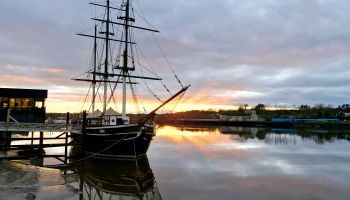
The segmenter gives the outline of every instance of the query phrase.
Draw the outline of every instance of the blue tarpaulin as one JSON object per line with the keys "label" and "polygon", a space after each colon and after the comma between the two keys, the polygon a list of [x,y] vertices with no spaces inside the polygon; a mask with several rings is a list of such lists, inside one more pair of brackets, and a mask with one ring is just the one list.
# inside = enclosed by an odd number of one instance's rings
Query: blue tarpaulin
{"label": "blue tarpaulin", "polygon": [[271,122],[292,122],[290,123],[296,122],[313,121],[320,122],[337,121],[339,121],[339,119],[322,118],[317,119],[309,118],[304,119],[294,118],[272,118]]}

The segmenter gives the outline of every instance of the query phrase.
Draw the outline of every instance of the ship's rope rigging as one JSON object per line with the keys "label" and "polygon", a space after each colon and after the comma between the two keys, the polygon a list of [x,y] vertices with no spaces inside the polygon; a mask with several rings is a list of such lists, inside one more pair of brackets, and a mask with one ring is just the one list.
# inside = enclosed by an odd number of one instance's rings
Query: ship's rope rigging
{"label": "ship's rope rigging", "polygon": [[[109,72],[104,72],[103,67],[105,54],[103,51],[97,51],[95,69],[90,69],[86,71],[87,78],[94,76],[98,79],[102,78],[102,73],[108,73],[115,74],[115,76],[108,77],[107,81],[109,86],[109,95],[107,103],[111,103],[112,99],[116,109],[117,107],[114,92],[116,91],[117,85],[126,79],[129,82],[131,94],[133,99],[136,111],[139,112],[140,108],[139,106],[140,100],[137,94],[137,88],[131,75],[133,73],[140,77],[144,77],[146,72],[153,74],[160,82],[165,91],[172,96],[172,93],[167,85],[163,81],[151,65],[138,44],[136,44],[134,31],[129,31],[128,36],[128,43],[130,43],[127,55],[129,65],[125,75],[122,75],[123,69],[122,61],[125,59],[123,56],[125,50],[123,50],[123,43],[116,44],[115,42],[109,42],[107,48],[105,40],[98,40],[99,49],[103,49],[108,48],[108,58]],[[104,27],[106,22],[102,21],[97,22],[95,19],[95,25],[98,25],[98,34],[111,34],[111,39],[117,36],[123,40],[125,37],[125,33],[122,27],[110,24],[111,27],[109,33],[105,33]],[[151,34],[166,64],[170,69],[175,78],[181,87],[184,88],[182,83],[175,71],[172,65],[167,58],[164,51],[161,46],[154,33]],[[136,14],[150,27],[155,28],[152,24],[148,22],[138,1],[136,0],[138,6],[141,13],[138,12],[131,7],[129,17],[134,19]],[[153,91],[148,83],[147,79],[140,79],[144,84],[150,94],[160,102],[163,103],[160,97]],[[122,16],[123,11],[119,10],[118,12],[114,12],[110,20],[113,21],[113,19],[121,24],[125,21]],[[98,92],[102,85],[103,85],[101,81],[97,81],[95,85],[97,86],[97,91],[94,98],[98,97],[101,103],[102,103],[100,92]],[[95,8],[95,16],[106,20],[107,10],[101,15],[97,16]],[[84,104],[87,102],[89,93],[93,90],[89,87],[88,93],[84,100]],[[145,61],[148,66],[143,65],[140,59],[140,55],[142,56],[142,60]],[[179,101],[183,97],[184,93],[178,96]],[[90,32],[93,28],[93,27],[82,32]],[[125,8],[126,5],[125,0],[123,0],[122,3]],[[144,111],[146,112],[145,106],[142,105]],[[130,25],[134,23],[134,21],[130,21]],[[135,70],[137,64],[139,70]],[[110,5],[115,5],[112,1]],[[118,77],[118,72],[120,72]],[[91,104],[89,109],[91,109]],[[76,77],[81,76],[82,74]],[[141,102],[142,104],[142,97]]]}
{"label": "ship's rope rigging", "polygon": [[[152,31],[152,34],[153,38],[159,49],[166,63],[171,70],[175,78],[182,88],[184,88],[183,84],[174,70],[173,66],[172,65],[167,58],[165,54],[165,52],[162,48],[154,33]],[[142,52],[137,44],[135,45],[137,50],[138,50],[144,58],[144,59],[150,67],[152,69],[150,70],[139,62],[138,53],[137,54],[136,53],[138,62],[141,67],[140,68],[141,73],[143,74],[143,72],[142,68],[147,69],[145,70],[151,71],[158,77],[159,77],[146,58]],[[140,13],[135,10],[135,13],[147,23],[149,27],[155,28],[147,19],[144,14],[143,10],[138,1],[139,0],[135,0],[138,6],[141,13]],[[148,85],[147,80],[144,80],[145,84],[148,89],[153,95],[156,98],[161,102],[163,101],[152,91]],[[185,93],[183,93],[176,99],[178,99],[175,103],[175,107],[172,109],[175,109],[177,105],[181,100],[183,97]],[[168,88],[161,79],[160,83],[161,82],[163,86],[170,95],[172,95],[172,94]]]}
{"label": "ship's rope rigging", "polygon": [[[164,51],[158,41],[154,33],[153,32],[151,33],[160,51],[162,55],[172,72],[178,82],[181,86],[182,88],[184,87],[181,81],[178,77],[174,70],[172,65],[167,58]],[[147,19],[144,14],[143,10],[138,1],[139,0],[135,0],[141,12],[141,13],[136,12],[150,27],[155,28]]]}
{"label": "ship's rope rigging", "polygon": [[[130,84],[130,88],[132,93],[132,97],[134,102],[135,108],[137,113],[139,113],[140,110],[139,105],[138,99],[136,94],[135,91],[135,90],[132,84]],[[131,79],[129,76],[129,80],[131,83]]]}
{"label": "ship's rope rigging", "polygon": [[[112,89],[111,87],[111,93],[113,94],[117,87],[119,81],[120,81],[121,76],[119,76],[118,77],[116,83],[117,81],[116,85],[115,83]],[[113,96],[113,95],[111,95],[108,100],[108,102],[109,104],[111,100]],[[120,75],[121,75],[122,72],[120,72]],[[115,100],[114,98],[113,100]]]}
{"label": "ship's rope rigging", "polygon": [[[149,64],[149,62],[145,55],[143,53],[138,46],[137,44],[136,46],[137,54],[136,52],[137,58],[137,62],[141,68],[140,69],[142,76],[144,75],[142,68],[148,71],[157,77],[160,78],[160,76],[156,73],[151,64]],[[148,65],[149,65],[151,69],[150,69],[141,63],[138,54],[139,56],[139,52],[143,57],[143,58]],[[172,94],[168,88],[161,79],[160,82],[161,82],[163,86],[170,95],[172,95]],[[145,84],[147,84],[147,80],[144,80]]]}

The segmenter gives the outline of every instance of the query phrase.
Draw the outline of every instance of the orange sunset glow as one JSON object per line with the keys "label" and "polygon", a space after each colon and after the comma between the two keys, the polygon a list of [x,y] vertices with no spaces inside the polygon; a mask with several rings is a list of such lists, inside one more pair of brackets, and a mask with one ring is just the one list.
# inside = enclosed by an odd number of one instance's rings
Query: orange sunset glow
{"label": "orange sunset glow", "polygon": [[[62,96],[61,98],[56,95],[50,94],[49,90],[49,96],[46,103],[47,112],[80,112],[85,109],[85,110],[89,110],[89,105],[83,106],[84,95],[79,96],[75,97],[70,97],[66,98]],[[212,109],[216,110],[223,109],[237,109],[239,106],[229,105],[222,105],[208,104],[194,101],[190,98],[185,97],[183,100],[175,105],[171,103],[160,110],[159,112],[177,112],[195,110],[207,110]],[[151,101],[143,100],[141,105],[145,107],[146,111],[150,111],[160,105],[159,101]],[[131,102],[127,103],[127,111],[130,113],[137,113],[135,105],[130,98]],[[121,106],[112,104],[110,106],[119,112],[121,110]],[[140,109],[141,113],[143,112],[143,108],[139,105]],[[54,98],[49,99],[53,96]]]}
{"label": "orange sunset glow", "polygon": [[350,172],[350,0],[114,0],[0,0],[0,199],[52,200],[56,199],[225,200],[349,200]]}

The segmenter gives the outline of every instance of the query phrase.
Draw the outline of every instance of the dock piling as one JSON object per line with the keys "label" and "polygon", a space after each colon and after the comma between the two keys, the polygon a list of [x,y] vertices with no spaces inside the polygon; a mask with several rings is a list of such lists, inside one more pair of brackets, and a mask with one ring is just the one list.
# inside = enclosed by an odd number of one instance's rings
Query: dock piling
{"label": "dock piling", "polygon": [[40,153],[42,152],[43,154],[44,149],[43,151],[43,146],[44,134],[45,133],[41,132],[40,133],[39,148],[40,149],[38,149]]}

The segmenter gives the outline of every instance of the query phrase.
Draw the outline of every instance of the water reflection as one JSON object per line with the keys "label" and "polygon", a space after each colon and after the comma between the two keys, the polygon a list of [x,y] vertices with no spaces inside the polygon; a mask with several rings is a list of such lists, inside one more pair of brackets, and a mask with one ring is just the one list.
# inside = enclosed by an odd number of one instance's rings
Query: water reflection
{"label": "water reflection", "polygon": [[53,169],[38,167],[33,165],[33,162],[27,161],[16,161],[10,162],[4,161],[0,161],[0,185],[0,199],[33,199],[53,199],[106,200],[119,199],[158,200],[162,199],[159,191],[151,168],[149,164],[148,158],[145,156],[141,158],[130,160],[110,160],[90,159],[79,162],[67,168]]}
{"label": "water reflection", "polygon": [[[306,130],[250,128],[238,127],[177,127],[166,126],[158,128],[157,135],[148,152],[148,157],[136,160],[101,160],[91,159],[78,162],[79,158],[67,160],[75,165],[49,172],[44,168],[37,168],[22,166],[18,164],[0,162],[0,194],[0,200],[15,194],[15,199],[25,199],[34,195],[38,199],[168,199],[198,199],[202,200],[221,199],[264,199],[268,200],[281,199],[348,199],[348,193],[350,174],[350,151],[349,132],[344,130]],[[43,166],[50,164],[45,157],[37,160],[32,159],[26,163]],[[65,151],[61,149],[51,150],[47,148],[46,154],[60,154]],[[157,186],[161,187],[161,196]]]}
{"label": "water reflection", "polygon": [[[30,140],[13,141],[14,138],[19,139],[18,134],[13,134],[12,137],[8,137],[0,141],[0,156],[18,160],[12,162],[4,161],[0,161],[0,180],[1,185],[0,190],[0,199],[4,199],[12,193],[16,193],[14,199],[77,199],[82,200],[89,199],[97,199],[101,200],[108,199],[151,199],[156,200],[161,198],[148,158],[144,156],[140,158],[123,160],[119,159],[105,159],[83,158],[77,155],[74,146],[68,148],[69,154],[66,154],[67,149],[63,147],[44,148],[43,151],[36,151],[28,146],[32,141]],[[30,138],[32,135],[20,135],[21,138]],[[48,136],[56,137],[57,134],[44,133]],[[57,171],[50,169],[45,167],[54,167]],[[51,175],[47,176],[48,173],[52,173]],[[25,146],[17,146],[20,144]]]}
{"label": "water reflection", "polygon": [[[276,130],[260,128],[228,127],[182,127],[162,126],[157,131],[157,135],[149,151],[149,158],[152,163],[152,167],[158,182],[161,187],[163,199],[270,199],[348,199],[347,191],[350,186],[348,180],[350,176],[350,141],[342,139],[338,131],[329,131],[325,133],[312,130]],[[329,134],[326,138],[323,134]]]}
{"label": "water reflection", "polygon": [[[141,199],[139,200],[148,199],[152,199],[156,200],[161,198],[160,194],[156,185],[154,176],[149,164],[148,158],[145,156],[141,158],[133,160],[108,160],[90,159],[82,161],[78,166],[70,169],[64,173],[67,181],[68,186],[72,187],[79,191],[79,199]],[[72,175],[67,175],[70,171],[74,172]]]}
{"label": "water reflection", "polygon": [[267,128],[259,128],[237,127],[219,127],[219,131],[224,134],[228,134],[239,135],[239,137],[245,140],[252,139],[257,138],[255,139],[263,140],[268,143],[279,143],[281,144],[296,143],[296,137],[300,137],[302,139],[309,139],[314,141],[318,144],[323,144],[326,142],[333,142],[337,140],[345,140],[350,141],[350,131],[345,129],[344,130],[336,129],[291,129],[271,128],[273,129]]}
{"label": "water reflection", "polygon": [[333,142],[337,140],[346,140],[350,142],[350,130],[342,129],[297,129],[267,128],[245,127],[234,127],[230,126],[210,127],[182,126],[175,127],[169,126],[164,126],[159,129],[160,134],[165,133],[169,136],[170,135],[175,138],[178,137],[178,132],[185,134],[186,136],[197,135],[219,135],[217,134],[231,135],[233,140],[238,141],[244,142],[250,139],[255,139],[262,140],[268,143],[285,144],[296,143],[296,137],[303,139],[309,139],[314,141],[318,144],[322,144],[326,142]]}

